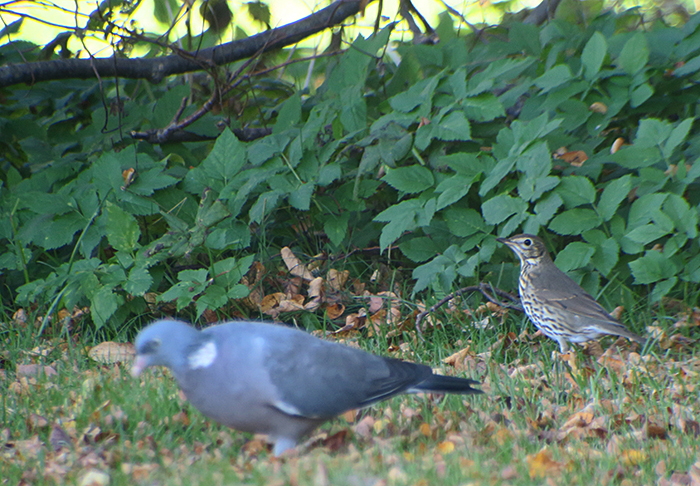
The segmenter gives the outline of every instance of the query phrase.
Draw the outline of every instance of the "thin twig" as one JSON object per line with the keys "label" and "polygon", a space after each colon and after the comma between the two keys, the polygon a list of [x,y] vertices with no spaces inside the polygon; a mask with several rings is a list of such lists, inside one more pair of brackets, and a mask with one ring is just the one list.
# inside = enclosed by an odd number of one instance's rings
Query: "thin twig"
{"label": "thin twig", "polygon": [[[423,319],[429,314],[434,312],[443,305],[456,297],[468,292],[479,292],[490,302],[502,307],[523,311],[523,307],[519,304],[520,299],[501,289],[495,288],[490,284],[486,283],[481,283],[476,286],[468,286],[460,289],[452,293],[445,297],[428,309],[420,313],[416,316],[415,327],[418,334],[421,340],[425,341],[420,325]],[[507,299],[516,304],[503,302],[497,299],[492,295],[488,292]]]}

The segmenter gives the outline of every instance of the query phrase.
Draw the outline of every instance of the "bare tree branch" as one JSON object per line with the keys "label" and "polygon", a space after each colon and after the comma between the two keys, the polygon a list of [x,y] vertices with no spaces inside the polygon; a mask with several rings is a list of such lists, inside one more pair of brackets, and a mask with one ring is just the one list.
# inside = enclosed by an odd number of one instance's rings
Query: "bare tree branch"
{"label": "bare tree branch", "polygon": [[240,40],[190,53],[185,58],[180,54],[148,59],[138,58],[134,59],[118,58],[68,59],[9,65],[0,67],[0,88],[20,83],[32,84],[43,81],[63,79],[89,79],[97,76],[106,77],[116,76],[133,79],[145,79],[153,83],[158,83],[166,76],[202,70],[204,66],[219,66],[250,57],[261,51],[270,51],[290,45],[332,26],[337,25],[360,11],[362,0],[340,0],[321,10],[296,22]]}

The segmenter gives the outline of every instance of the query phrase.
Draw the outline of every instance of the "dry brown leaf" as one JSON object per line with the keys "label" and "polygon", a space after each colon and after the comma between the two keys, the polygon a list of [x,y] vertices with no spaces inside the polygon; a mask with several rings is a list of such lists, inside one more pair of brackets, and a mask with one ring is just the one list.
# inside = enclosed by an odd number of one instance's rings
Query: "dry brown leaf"
{"label": "dry brown leaf", "polygon": [[462,349],[443,359],[442,362],[448,365],[455,366],[459,363],[463,363],[467,356],[474,355],[471,351],[470,345]]}
{"label": "dry brown leaf", "polygon": [[611,154],[615,154],[622,147],[624,143],[624,139],[622,137],[618,137],[613,143],[611,147],[610,152]]}
{"label": "dry brown leaf", "polygon": [[455,449],[455,444],[451,441],[447,440],[441,442],[437,445],[437,449],[439,453],[444,454],[452,453]]}
{"label": "dry brown leaf", "polygon": [[131,343],[121,343],[109,341],[107,342],[103,342],[90,349],[88,356],[95,361],[104,364],[124,363],[133,359],[136,353],[134,345]]}
{"label": "dry brown leaf", "polygon": [[337,304],[330,305],[326,307],[326,313],[329,319],[333,320],[337,319],[341,317],[345,310],[345,306],[339,303],[335,303]]}
{"label": "dry brown leaf", "polygon": [[27,377],[33,377],[38,376],[44,374],[47,378],[58,374],[52,366],[44,366],[37,364],[27,364],[25,365],[18,365],[16,369],[16,373],[19,378],[20,376]]}
{"label": "dry brown leaf", "polygon": [[307,281],[310,281],[314,279],[314,277],[304,264],[298,259],[288,247],[281,248],[281,255],[290,273],[295,276],[300,277]]}
{"label": "dry brown leaf", "polygon": [[642,462],[646,461],[647,457],[645,451],[634,449],[621,450],[621,463],[626,466],[635,466]]}
{"label": "dry brown leaf", "polygon": [[338,291],[344,289],[349,277],[349,271],[347,270],[339,271],[335,269],[330,269],[328,273],[327,279],[329,286],[333,289]]}
{"label": "dry brown leaf", "polygon": [[28,424],[32,430],[44,428],[48,426],[48,420],[44,417],[35,413],[30,413],[28,420]]}
{"label": "dry brown leaf", "polygon": [[530,479],[559,476],[565,467],[563,463],[554,460],[551,452],[547,447],[537,453],[526,457]]}
{"label": "dry brown leaf", "polygon": [[355,434],[366,439],[370,438],[373,434],[375,419],[370,416],[366,416],[354,425],[353,429]]}
{"label": "dry brown leaf", "polygon": [[585,162],[588,158],[587,154],[581,150],[576,151],[566,152],[562,154],[555,154],[555,158],[566,162],[572,166],[577,167],[581,167]]}
{"label": "dry brown leaf", "polygon": [[603,114],[607,113],[608,107],[604,103],[600,102],[593,102],[589,107],[590,111],[598,113]]}

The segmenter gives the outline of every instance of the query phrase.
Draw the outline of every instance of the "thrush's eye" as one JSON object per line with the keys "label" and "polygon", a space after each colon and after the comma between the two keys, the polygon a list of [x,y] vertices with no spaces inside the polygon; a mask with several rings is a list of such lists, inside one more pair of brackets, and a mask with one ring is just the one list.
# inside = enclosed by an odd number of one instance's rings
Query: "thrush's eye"
{"label": "thrush's eye", "polygon": [[532,242],[530,239],[525,239],[523,243],[524,245],[528,247],[531,246]]}

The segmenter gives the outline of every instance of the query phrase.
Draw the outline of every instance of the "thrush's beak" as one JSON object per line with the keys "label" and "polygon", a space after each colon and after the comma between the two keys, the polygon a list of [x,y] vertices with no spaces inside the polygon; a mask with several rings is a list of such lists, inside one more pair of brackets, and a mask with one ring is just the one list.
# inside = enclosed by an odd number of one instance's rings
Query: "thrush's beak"
{"label": "thrush's beak", "polygon": [[500,243],[506,243],[506,238],[496,238],[496,241]]}
{"label": "thrush's beak", "polygon": [[131,371],[131,375],[134,377],[138,377],[141,373],[147,366],[147,358],[142,355],[137,355],[134,361]]}

